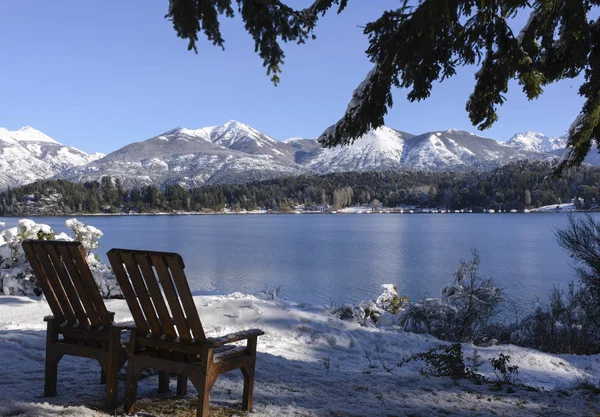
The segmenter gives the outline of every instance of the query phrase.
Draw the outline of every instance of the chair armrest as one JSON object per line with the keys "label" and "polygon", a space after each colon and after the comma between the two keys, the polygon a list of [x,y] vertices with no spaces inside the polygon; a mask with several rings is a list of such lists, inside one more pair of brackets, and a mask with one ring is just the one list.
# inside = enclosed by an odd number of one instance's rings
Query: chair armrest
{"label": "chair armrest", "polygon": [[44,322],[48,322],[53,320],[56,318],[52,315],[46,315],[48,316],[44,316],[43,320]]}
{"label": "chair armrest", "polygon": [[231,343],[242,340],[245,340],[259,336],[264,334],[264,331],[257,329],[250,329],[218,337],[206,338],[206,344],[210,347],[218,347],[226,344]]}

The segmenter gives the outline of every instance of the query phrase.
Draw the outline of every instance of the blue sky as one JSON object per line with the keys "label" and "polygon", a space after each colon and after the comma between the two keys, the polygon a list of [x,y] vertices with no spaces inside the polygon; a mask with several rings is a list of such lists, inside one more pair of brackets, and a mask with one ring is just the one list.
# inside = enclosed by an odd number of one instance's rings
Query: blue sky
{"label": "blue sky", "polygon": [[[252,41],[239,20],[223,18],[222,29],[226,41],[225,52],[201,38],[198,55],[187,51],[186,41],[177,38],[169,22],[164,19],[168,0],[107,0],[100,2],[73,0],[52,1],[20,0],[0,2],[0,126],[15,129],[25,125],[33,126],[63,143],[88,151],[110,152],[132,142],[144,140],[177,126],[192,128],[221,124],[230,119],[244,122],[277,139],[317,136],[342,116],[353,90],[372,67],[364,53],[368,43],[359,26],[376,18],[383,10],[398,7],[398,0],[353,0],[342,14],[331,13],[322,20],[316,32],[318,38],[303,45],[287,44],[281,84],[275,88],[269,81]],[[540,99],[529,102],[514,82],[506,103],[499,111],[500,121],[480,135],[506,141],[516,132],[534,130],[550,135],[564,134],[584,103],[577,93],[580,80],[568,80],[549,87]],[[394,105],[386,118],[386,126],[413,133],[455,128],[476,132],[465,111],[465,103],[474,86],[474,68],[462,68],[454,78],[435,86],[430,99],[417,103],[408,103],[405,90],[394,91]],[[298,7],[308,4],[307,0],[288,0],[288,4]]]}

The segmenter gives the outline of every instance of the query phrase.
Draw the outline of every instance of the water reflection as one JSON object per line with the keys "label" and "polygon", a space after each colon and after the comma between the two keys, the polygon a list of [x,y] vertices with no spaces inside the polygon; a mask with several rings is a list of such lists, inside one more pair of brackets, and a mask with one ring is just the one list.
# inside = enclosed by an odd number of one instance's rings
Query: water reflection
{"label": "water reflection", "polygon": [[[281,285],[283,296],[299,301],[336,302],[356,302],[378,296],[380,284],[392,283],[397,285],[400,293],[414,299],[424,295],[437,296],[441,285],[450,282],[461,259],[469,259],[471,248],[476,247],[481,255],[481,275],[493,278],[502,285],[511,297],[529,301],[538,296],[544,300],[554,284],[566,285],[573,278],[567,254],[554,242],[553,227],[566,225],[567,219],[564,214],[505,214],[492,215],[462,214],[428,215],[407,214],[401,215],[179,216],[92,216],[79,219],[101,229],[104,233],[100,255],[106,261],[104,253],[113,246],[178,252],[183,256],[192,289],[197,292],[258,292]],[[64,218],[36,218],[59,231],[64,231]],[[7,226],[15,225],[18,219],[7,218]]]}

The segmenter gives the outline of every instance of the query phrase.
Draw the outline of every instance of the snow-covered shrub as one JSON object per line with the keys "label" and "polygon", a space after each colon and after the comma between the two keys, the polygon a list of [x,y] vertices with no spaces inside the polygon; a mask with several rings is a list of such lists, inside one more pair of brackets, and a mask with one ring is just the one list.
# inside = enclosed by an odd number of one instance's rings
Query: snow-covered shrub
{"label": "snow-covered shrub", "polygon": [[550,295],[549,305],[543,307],[538,302],[533,313],[526,316],[519,322],[514,324],[509,327],[510,336],[508,341],[521,346],[530,347],[547,352],[558,353],[593,354],[600,352],[600,342],[597,332],[598,325],[589,317],[584,308],[586,303],[581,300],[590,295],[571,281],[567,293],[555,287]]}
{"label": "snow-covered shrub", "polygon": [[484,280],[478,277],[477,270],[479,263],[478,253],[474,249],[472,261],[462,261],[454,276],[454,282],[441,288],[441,298],[426,298],[411,303],[408,298],[399,296],[395,285],[389,284],[382,285],[382,294],[374,301],[363,302],[357,306],[347,305],[332,310],[332,314],[341,319],[355,321],[364,326],[388,326],[395,325],[416,333],[429,333],[443,340],[462,341],[485,340],[487,335],[486,331],[492,319],[497,313],[502,302],[502,290],[490,279]]}
{"label": "snow-covered shrub", "polygon": [[[21,243],[26,239],[49,240],[58,240],[73,241],[73,238],[64,233],[57,235],[49,225],[36,223],[28,219],[23,219],[18,222],[18,225],[0,232],[0,288],[2,293],[6,295],[41,295],[41,291],[28,261],[23,251]],[[86,259],[102,296],[106,298],[121,298],[122,294],[114,276],[108,267],[104,264],[92,253],[93,249],[98,247],[98,238],[103,235],[98,229],[83,225],[75,219],[66,221],[66,226],[75,232],[75,236],[84,237],[83,245],[86,252]]]}
{"label": "snow-covered shrub", "polygon": [[498,313],[503,300],[501,290],[492,279],[482,280],[477,273],[480,260],[477,250],[473,250],[473,260],[461,262],[454,276],[454,283],[441,288],[441,298],[427,298],[408,305],[402,321],[405,329],[419,333],[429,333],[443,340],[456,341],[470,341],[483,338],[493,317]]}
{"label": "snow-covered shrub", "polygon": [[75,236],[75,240],[81,242],[84,249],[87,256],[95,249],[99,248],[99,240],[104,234],[98,229],[94,227],[83,223],[74,218],[65,221],[65,226],[73,232]]}
{"label": "snow-covered shrub", "polygon": [[387,326],[397,324],[399,314],[402,307],[408,303],[408,298],[398,296],[396,285],[390,284],[384,284],[381,286],[382,294],[374,301],[365,301],[355,306],[346,304],[336,308],[332,309],[332,314],[340,319],[354,321],[366,327]]}
{"label": "snow-covered shrub", "polygon": [[0,281],[2,292],[6,295],[40,295],[41,291],[38,286],[30,266],[22,249],[21,242],[27,239],[50,240],[55,239],[56,235],[50,226],[43,224],[37,224],[33,221],[28,219],[21,219],[16,227],[10,228],[5,230],[0,233],[3,241],[0,247]]}
{"label": "snow-covered shrub", "polygon": [[400,308],[409,301],[407,297],[401,297],[398,295],[397,286],[390,284],[385,284],[381,286],[383,293],[376,299],[376,305],[391,314],[396,315],[398,314]]}

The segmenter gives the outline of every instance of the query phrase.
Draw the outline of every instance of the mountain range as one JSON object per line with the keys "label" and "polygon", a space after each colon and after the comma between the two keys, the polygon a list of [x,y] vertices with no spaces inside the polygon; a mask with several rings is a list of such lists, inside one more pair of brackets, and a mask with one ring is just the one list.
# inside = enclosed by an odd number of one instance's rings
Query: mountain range
{"label": "mountain range", "polygon": [[[97,180],[106,175],[121,178],[125,186],[131,186],[180,184],[185,187],[269,179],[286,176],[321,174],[333,172],[387,170],[461,170],[488,169],[520,159],[548,160],[561,155],[566,144],[565,137],[550,137],[534,132],[518,133],[505,143],[459,130],[437,131],[416,135],[383,126],[367,133],[349,146],[323,149],[315,139],[295,138],[279,141],[245,124],[231,120],[222,125],[197,129],[176,128],[144,141],[132,143],[107,155],[91,154],[63,145],[39,131],[27,126],[14,132],[0,127],[0,188],[28,183],[40,178],[62,178],[78,182]],[[589,162],[595,163],[600,158],[592,155]]]}
{"label": "mountain range", "polygon": [[103,157],[101,153],[88,154],[75,148],[63,145],[36,129],[27,126],[15,131],[0,127],[0,188],[22,185],[43,178],[53,177],[66,169],[87,164]]}

